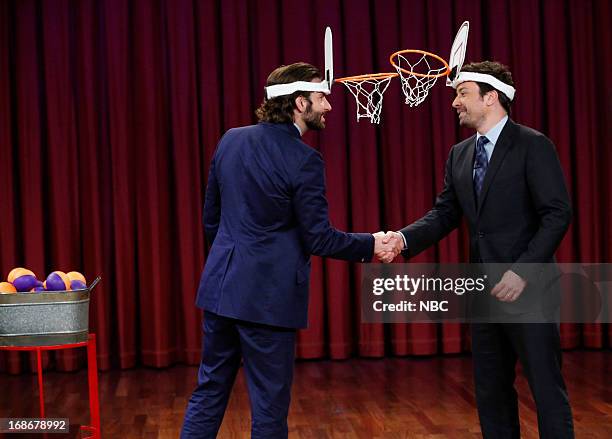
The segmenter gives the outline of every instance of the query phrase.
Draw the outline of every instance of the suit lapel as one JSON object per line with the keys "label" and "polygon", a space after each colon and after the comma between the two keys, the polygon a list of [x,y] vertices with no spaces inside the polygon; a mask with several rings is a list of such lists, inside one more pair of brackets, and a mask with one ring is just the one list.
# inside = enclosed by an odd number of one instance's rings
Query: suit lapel
{"label": "suit lapel", "polygon": [[477,205],[478,213],[479,215],[486,198],[487,194],[491,184],[503,161],[507,153],[512,146],[512,136],[515,124],[509,119],[508,120],[500,135],[493,151],[485,177]]}

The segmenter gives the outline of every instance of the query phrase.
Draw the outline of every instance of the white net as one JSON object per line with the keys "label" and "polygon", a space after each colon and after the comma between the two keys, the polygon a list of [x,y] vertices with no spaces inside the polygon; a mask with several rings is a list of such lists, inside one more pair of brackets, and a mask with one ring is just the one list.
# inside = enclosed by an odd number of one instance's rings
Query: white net
{"label": "white net", "polygon": [[442,63],[428,53],[415,50],[410,50],[403,53],[396,53],[394,66],[399,74],[405,99],[405,103],[413,107],[418,105],[423,102],[428,95],[429,90],[436,82],[439,77],[445,75],[448,69],[446,65],[438,67],[434,66]]}
{"label": "white net", "polygon": [[338,81],[344,84],[354,96],[357,104],[356,112],[357,122],[362,118],[368,118],[371,123],[379,124],[382,108],[384,93],[388,87],[392,78],[399,76],[394,73],[380,73],[382,74],[363,75],[347,78],[343,78]]}

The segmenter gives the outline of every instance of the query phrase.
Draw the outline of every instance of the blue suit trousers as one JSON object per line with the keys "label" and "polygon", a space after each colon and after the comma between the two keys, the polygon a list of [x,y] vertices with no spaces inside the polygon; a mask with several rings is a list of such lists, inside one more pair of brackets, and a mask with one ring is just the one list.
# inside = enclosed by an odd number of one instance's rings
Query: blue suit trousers
{"label": "blue suit trousers", "polygon": [[203,351],[198,377],[198,384],[189,401],[181,433],[181,439],[203,439],[216,438],[222,421],[236,375],[243,360],[249,396],[252,416],[251,431],[251,439],[280,439],[288,437],[287,416],[289,410],[295,353],[296,330],[253,323],[229,318],[205,311],[203,323]]}

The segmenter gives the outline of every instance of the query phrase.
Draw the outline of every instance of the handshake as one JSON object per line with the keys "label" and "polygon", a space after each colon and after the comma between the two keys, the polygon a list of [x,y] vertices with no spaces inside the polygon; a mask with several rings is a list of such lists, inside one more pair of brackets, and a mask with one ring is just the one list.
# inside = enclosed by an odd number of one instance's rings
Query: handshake
{"label": "handshake", "polygon": [[382,263],[391,263],[404,248],[404,240],[402,236],[399,232],[389,231],[385,233],[381,231],[373,234],[375,239],[374,254]]}

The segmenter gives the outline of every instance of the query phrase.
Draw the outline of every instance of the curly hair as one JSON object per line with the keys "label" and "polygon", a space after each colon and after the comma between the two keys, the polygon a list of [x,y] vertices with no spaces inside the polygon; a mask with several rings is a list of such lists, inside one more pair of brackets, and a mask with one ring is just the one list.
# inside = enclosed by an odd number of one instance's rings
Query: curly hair
{"label": "curly hair", "polygon": [[[297,91],[290,95],[280,96],[264,100],[255,112],[258,120],[273,123],[289,123],[293,122],[293,111],[296,107],[295,100],[300,95],[308,98],[311,92]],[[271,72],[267,79],[266,86],[290,83],[297,81],[309,81],[322,78],[319,69],[307,63],[300,62],[285,66],[281,66]]]}
{"label": "curly hair", "polygon": [[[462,72],[470,72],[488,74],[508,85],[514,86],[514,84],[511,73],[508,67],[500,63],[491,61],[485,61],[481,62],[466,64],[461,69]],[[512,101],[502,92],[496,89],[492,86],[488,84],[480,82],[476,82],[479,87],[480,95],[483,96],[489,91],[496,90],[498,93],[500,103],[509,115],[510,113]]]}

